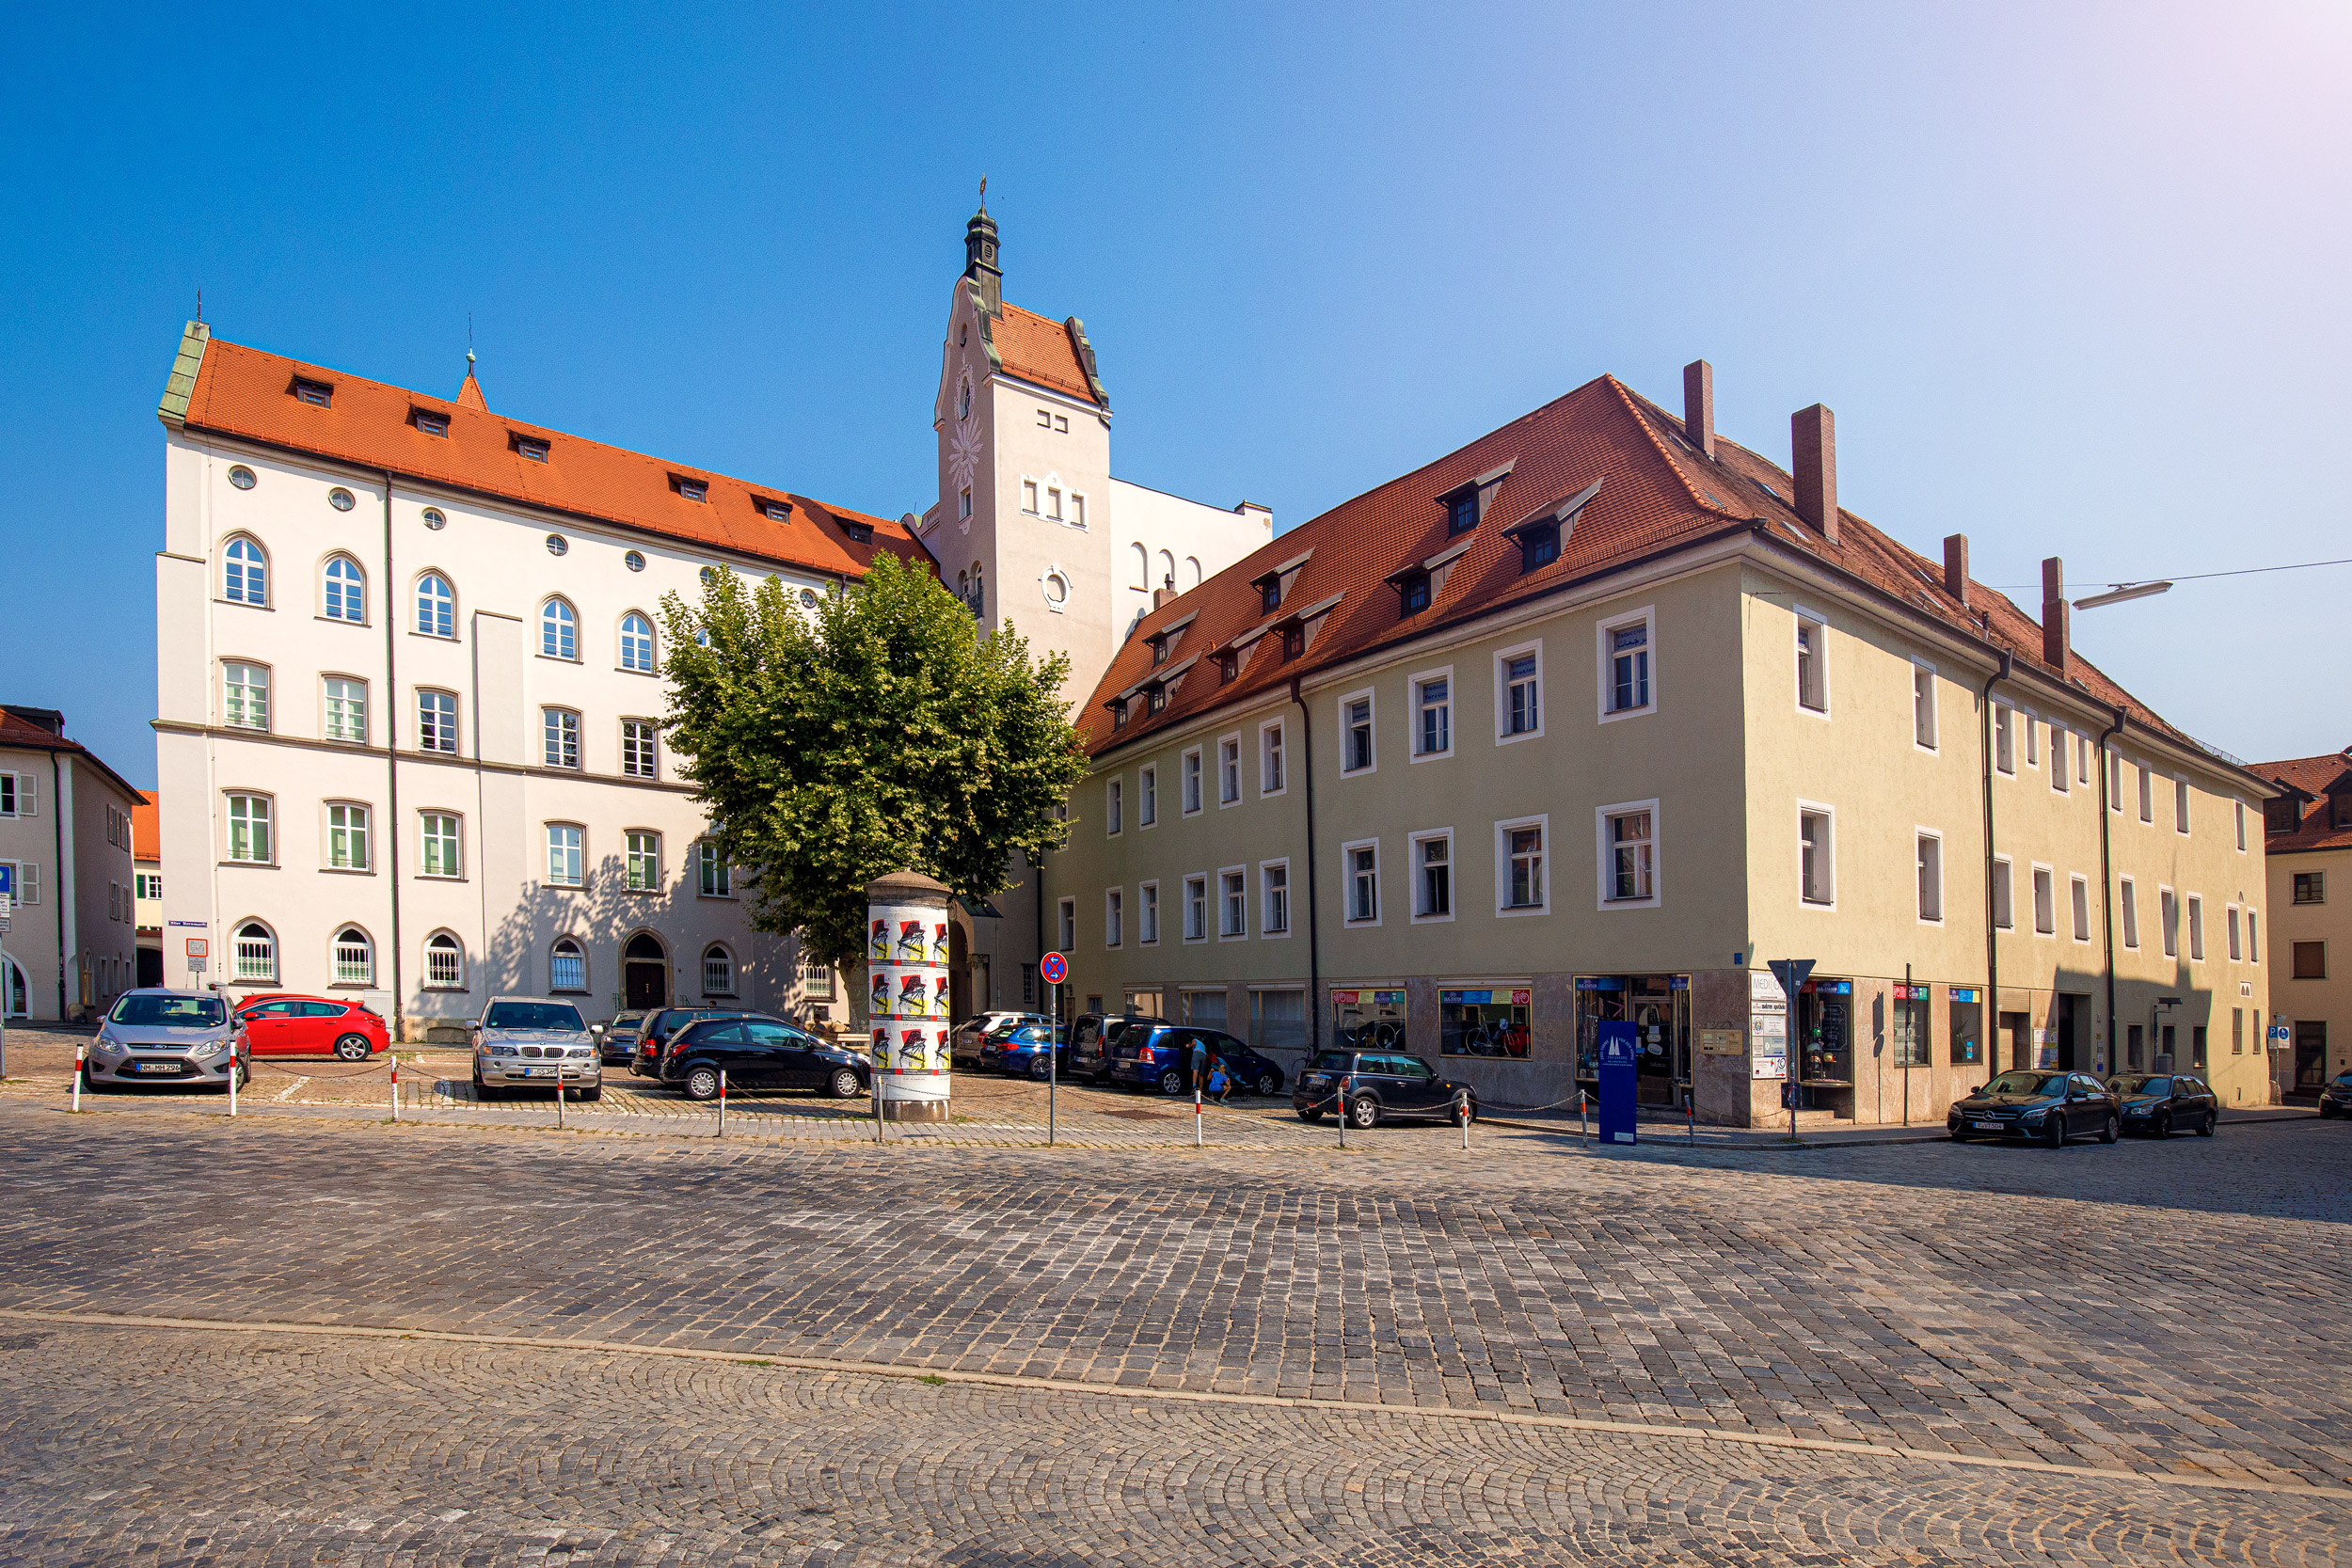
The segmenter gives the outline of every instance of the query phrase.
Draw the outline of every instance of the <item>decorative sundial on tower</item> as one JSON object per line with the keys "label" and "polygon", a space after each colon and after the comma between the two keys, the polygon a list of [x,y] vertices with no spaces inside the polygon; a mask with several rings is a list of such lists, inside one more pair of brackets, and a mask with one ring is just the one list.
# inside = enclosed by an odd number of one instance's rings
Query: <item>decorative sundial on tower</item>
{"label": "decorative sundial on tower", "polygon": [[[960,493],[971,486],[983,449],[983,443],[977,430],[967,421],[960,424],[951,436],[948,452],[950,472],[954,488]],[[960,532],[968,533],[971,520],[968,515],[960,519]]]}

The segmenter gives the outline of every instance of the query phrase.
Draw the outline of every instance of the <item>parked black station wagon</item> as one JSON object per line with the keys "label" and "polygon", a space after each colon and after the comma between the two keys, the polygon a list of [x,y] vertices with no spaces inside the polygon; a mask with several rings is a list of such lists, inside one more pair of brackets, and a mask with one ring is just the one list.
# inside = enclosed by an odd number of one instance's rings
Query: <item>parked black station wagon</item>
{"label": "parked black station wagon", "polygon": [[2109,1086],[2120,1096],[2122,1130],[2161,1138],[2176,1131],[2193,1131],[2202,1136],[2213,1136],[2217,1126],[2219,1101],[2210,1086],[2191,1072],[2164,1074],[2125,1074],[2109,1078]]}
{"label": "parked black station wagon", "polygon": [[2055,1148],[2071,1136],[2091,1132],[2109,1145],[2118,1139],[2122,1121],[2119,1097],[2090,1073],[2022,1069],[2005,1071],[1952,1106],[1947,1114],[1947,1132],[1952,1140],[1963,1142],[1978,1137],[2021,1137],[2037,1139]]}
{"label": "parked black station wagon", "polygon": [[702,1101],[718,1098],[723,1069],[728,1093],[781,1089],[815,1090],[844,1100],[867,1092],[872,1069],[865,1057],[780,1020],[755,1016],[700,1020],[679,1033],[660,1063],[661,1082],[682,1089],[688,1099]]}
{"label": "parked black station wagon", "polygon": [[1321,1053],[1299,1077],[1293,1093],[1293,1107],[1301,1118],[1312,1123],[1335,1109],[1343,1109],[1351,1126],[1369,1129],[1382,1120],[1399,1117],[1431,1117],[1451,1120],[1464,1117],[1474,1122],[1479,1112],[1475,1092],[1469,1085],[1445,1079],[1422,1057],[1395,1052],[1329,1050]]}

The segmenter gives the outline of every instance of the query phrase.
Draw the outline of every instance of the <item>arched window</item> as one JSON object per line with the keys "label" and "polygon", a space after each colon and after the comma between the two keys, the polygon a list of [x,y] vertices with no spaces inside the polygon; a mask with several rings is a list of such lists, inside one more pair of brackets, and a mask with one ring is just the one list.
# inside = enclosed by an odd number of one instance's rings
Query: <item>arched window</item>
{"label": "arched window", "polygon": [[550,955],[550,990],[558,992],[581,992],[587,990],[587,974],[583,951],[575,940],[565,936],[554,942]]}
{"label": "arched window", "polygon": [[230,602],[258,605],[267,604],[267,562],[262,547],[253,540],[240,536],[230,540],[224,553],[223,596]]}
{"label": "arched window", "polygon": [[332,957],[335,985],[373,985],[373,976],[372,942],[366,933],[356,927],[346,927],[339,932],[334,941]]}
{"label": "arched window", "polygon": [[1200,562],[1197,557],[1187,557],[1184,563],[1184,579],[1181,586],[1186,590],[1199,586],[1202,578],[1202,570]]}
{"label": "arched window", "polygon": [[238,928],[234,940],[234,978],[240,981],[276,982],[277,977],[276,946],[274,934],[260,922],[248,922]]}
{"label": "arched window", "polygon": [[1149,576],[1149,557],[1146,547],[1139,543],[1131,545],[1128,554],[1129,588],[1146,592],[1151,585]]}
{"label": "arched window", "polygon": [[541,622],[542,654],[547,657],[569,660],[577,659],[577,623],[573,609],[562,598],[549,598],[543,607]]}
{"label": "arched window", "polygon": [[417,593],[417,630],[422,634],[444,638],[454,637],[453,594],[448,581],[437,573],[428,572],[419,581]]}
{"label": "arched window", "polygon": [[968,376],[961,382],[958,400],[958,420],[962,420],[969,417],[972,400],[972,388]]}
{"label": "arched window", "polygon": [[1175,562],[1171,552],[1164,549],[1158,555],[1158,565],[1159,580],[1150,585],[1153,587],[1167,587],[1172,589],[1176,586]]}
{"label": "arched window", "polygon": [[326,618],[358,623],[365,620],[364,575],[358,563],[347,557],[336,556],[328,561],[324,573],[324,612]]}
{"label": "arched window", "polygon": [[631,611],[625,615],[620,625],[620,663],[624,671],[651,673],[655,669],[655,645],[653,629],[648,619],[639,612]]}
{"label": "arched window", "polygon": [[465,958],[462,945],[454,935],[443,930],[429,937],[424,945],[424,983],[427,989],[451,990],[465,990]]}
{"label": "arched window", "polygon": [[982,564],[976,561],[971,569],[972,601],[977,610],[983,608],[985,604],[984,576]]}
{"label": "arched window", "polygon": [[0,986],[5,988],[4,995],[0,995],[0,1008],[9,1017],[25,1016],[28,1011],[28,995],[24,974],[13,959],[0,958]]}
{"label": "arched window", "polygon": [[735,970],[731,955],[723,945],[714,943],[706,949],[703,958],[703,991],[707,996],[732,996],[735,992]]}

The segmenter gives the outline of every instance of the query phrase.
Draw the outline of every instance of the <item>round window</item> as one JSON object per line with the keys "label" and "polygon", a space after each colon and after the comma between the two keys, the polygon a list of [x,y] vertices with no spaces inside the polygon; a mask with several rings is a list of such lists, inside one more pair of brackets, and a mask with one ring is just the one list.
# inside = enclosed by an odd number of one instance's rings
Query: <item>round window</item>
{"label": "round window", "polygon": [[346,512],[353,509],[356,503],[353,494],[345,488],[337,487],[330,490],[328,497],[329,503],[337,510]]}
{"label": "round window", "polygon": [[564,555],[568,549],[568,543],[562,534],[552,533],[546,536],[546,547],[550,554],[556,556]]}
{"label": "round window", "polygon": [[699,570],[699,580],[706,586],[715,583],[718,575],[716,569],[707,565]]}
{"label": "round window", "polygon": [[624,555],[624,565],[632,572],[642,572],[645,565],[644,557],[639,551],[631,550]]}
{"label": "round window", "polygon": [[813,590],[803,587],[799,591],[799,602],[803,609],[816,609],[818,604],[818,596]]}
{"label": "round window", "polygon": [[230,467],[228,472],[228,478],[232,486],[241,490],[251,490],[257,483],[254,471],[242,464]]}
{"label": "round window", "polygon": [[1050,605],[1060,606],[1066,602],[1069,592],[1068,580],[1058,572],[1048,572],[1043,580],[1043,588],[1046,600]]}
{"label": "round window", "polygon": [[439,509],[428,507],[422,512],[422,519],[428,530],[438,531],[445,527],[447,518]]}

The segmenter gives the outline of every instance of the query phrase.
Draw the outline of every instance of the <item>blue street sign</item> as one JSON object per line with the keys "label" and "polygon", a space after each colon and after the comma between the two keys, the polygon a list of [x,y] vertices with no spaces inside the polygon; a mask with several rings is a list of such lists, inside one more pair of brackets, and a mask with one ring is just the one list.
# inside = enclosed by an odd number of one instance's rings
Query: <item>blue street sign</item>
{"label": "blue street sign", "polygon": [[15,868],[11,863],[0,863],[0,896],[12,897],[14,893],[14,874]]}
{"label": "blue street sign", "polygon": [[1047,984],[1059,986],[1067,979],[1068,968],[1065,956],[1057,952],[1049,952],[1042,957],[1040,968],[1041,976]]}
{"label": "blue street sign", "polygon": [[1629,1021],[1601,1021],[1598,1025],[1599,1131],[1602,1143],[1632,1145],[1637,1142],[1636,1113],[1638,1061],[1640,1051],[1635,1023]]}

